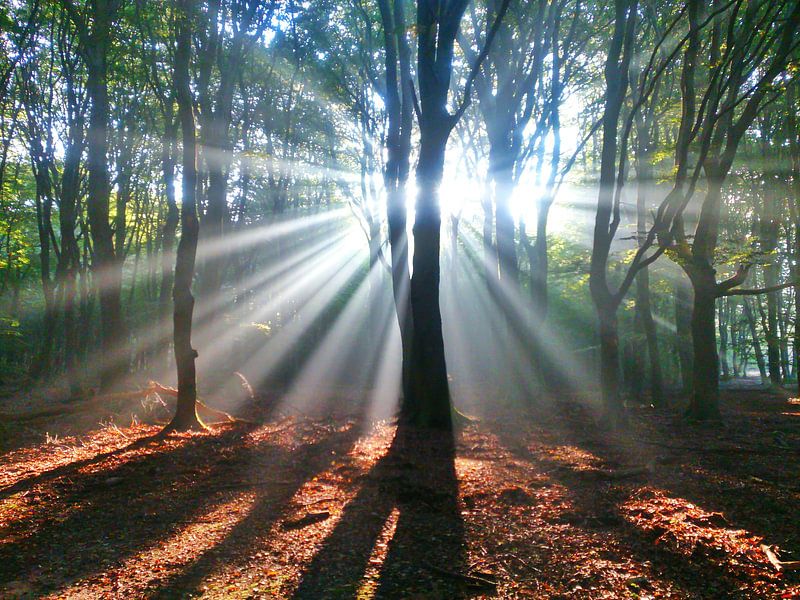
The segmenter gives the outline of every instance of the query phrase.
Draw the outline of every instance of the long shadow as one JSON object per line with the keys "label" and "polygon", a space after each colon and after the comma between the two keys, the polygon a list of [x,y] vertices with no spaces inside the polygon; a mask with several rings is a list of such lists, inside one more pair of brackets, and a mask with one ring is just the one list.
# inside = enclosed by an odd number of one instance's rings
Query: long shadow
{"label": "long shadow", "polygon": [[[206,576],[221,564],[233,565],[235,561],[253,550],[255,544],[266,535],[287,510],[289,502],[301,486],[316,475],[330,467],[337,457],[345,455],[358,439],[360,428],[355,422],[348,429],[314,448],[314,452],[306,452],[302,464],[293,464],[294,477],[290,485],[272,489],[265,492],[260,490],[256,500],[248,514],[230,530],[222,541],[200,554],[188,565],[179,572],[161,582],[150,597],[167,599],[190,596],[201,588]],[[273,471],[279,465],[263,465]]]}
{"label": "long shadow", "polygon": [[102,453],[83,459],[66,463],[35,475],[23,478],[12,484],[0,489],[0,500],[7,498],[17,493],[29,490],[36,485],[50,482],[60,478],[69,476],[86,467],[100,463],[110,458],[142,448],[161,439],[161,435],[157,433],[139,438],[124,446],[111,451]]}
{"label": "long shadow", "polygon": [[[377,597],[393,598],[414,596],[458,598],[466,595],[458,574],[467,572],[463,523],[458,505],[458,484],[454,467],[455,447],[452,434],[418,430],[402,426],[397,430],[391,447],[366,476],[357,495],[346,507],[338,523],[303,574],[293,597],[299,599],[355,597],[360,589],[371,587]],[[374,568],[379,573],[370,581],[367,571]],[[397,523],[390,522],[394,514]],[[394,535],[388,532],[394,525]]]}
{"label": "long shadow", "polygon": [[[796,504],[800,496],[796,487],[796,476],[780,458],[785,457],[797,464],[789,448],[770,448],[772,429],[779,428],[780,417],[762,410],[756,420],[731,409],[736,398],[724,397],[723,408],[726,412],[724,430],[686,424],[679,420],[683,441],[667,440],[659,442],[660,426],[656,424],[656,438],[645,443],[637,439],[637,429],[630,430],[628,442],[632,443],[638,456],[629,460],[645,462],[647,455],[666,464],[657,467],[648,480],[650,484],[683,498],[709,511],[723,513],[733,525],[765,538],[768,543],[777,543],[785,549],[800,551],[800,532],[795,525]],[[564,430],[570,442],[594,453],[607,462],[615,462],[621,451],[608,441],[600,430],[581,431],[573,427]],[[749,431],[745,446],[753,439],[763,438],[773,460],[767,461],[748,451],[703,449],[708,436],[736,445],[743,440],[736,438],[737,429]],[[564,414],[563,424],[575,423],[575,415]],[[676,469],[680,471],[680,478],[673,477]],[[777,480],[773,486],[768,483],[771,479]],[[730,482],[729,486],[720,485],[726,480]],[[699,450],[682,450],[682,446]],[[678,450],[669,447],[678,444]]]}
{"label": "long shadow", "polygon": [[[742,597],[741,584],[746,575],[726,570],[709,556],[696,552],[689,558],[663,545],[656,545],[653,533],[640,529],[624,518],[620,506],[628,497],[630,490],[624,485],[609,485],[593,478],[589,474],[562,464],[557,461],[534,456],[519,442],[520,436],[525,434],[523,430],[509,431],[499,427],[493,430],[503,446],[518,458],[545,470],[549,479],[567,488],[574,509],[563,516],[563,521],[573,526],[615,539],[624,549],[643,563],[649,561],[658,575],[689,590],[701,597]],[[614,450],[612,445],[600,439],[602,432],[562,426],[557,433],[563,435],[563,442],[591,452],[605,464],[614,465],[619,463],[619,450]],[[651,480],[647,483],[670,493],[691,500],[683,487],[662,486],[658,480]],[[697,499],[696,504],[707,510],[711,510],[704,499]],[[703,582],[703,591],[697,588],[699,582]],[[737,521],[735,526],[745,526]],[[712,590],[706,595],[704,589]]]}
{"label": "long shadow", "polygon": [[[146,455],[100,473],[83,473],[59,483],[58,498],[36,528],[21,532],[0,546],[0,585],[16,580],[31,581],[39,593],[62,589],[73,581],[89,577],[121,563],[126,558],[158,544],[172,535],[179,528],[222,503],[233,500],[240,492],[256,488],[269,499],[271,489],[280,490],[281,497],[291,489],[297,489],[309,475],[305,469],[285,468],[288,479],[270,487],[269,483],[277,474],[284,475],[284,466],[294,467],[299,449],[308,454],[327,456],[342,434],[337,432],[321,435],[298,449],[290,450],[279,445],[262,441],[245,445],[242,439],[251,427],[236,426],[218,435],[197,436],[178,447],[162,453]],[[260,474],[252,469],[252,465],[269,466],[268,485],[248,484]],[[108,485],[116,481],[136,483],[135,492],[129,484]],[[52,511],[52,507],[62,509],[61,513]]]}

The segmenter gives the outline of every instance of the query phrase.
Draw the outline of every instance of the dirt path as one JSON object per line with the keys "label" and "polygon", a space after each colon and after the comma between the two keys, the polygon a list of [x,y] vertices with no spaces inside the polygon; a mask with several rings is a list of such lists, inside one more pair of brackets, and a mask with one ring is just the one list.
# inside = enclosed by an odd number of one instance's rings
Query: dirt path
{"label": "dirt path", "polygon": [[243,423],[218,426],[211,432],[156,439],[154,426],[106,427],[75,438],[24,447],[0,457],[0,595],[4,597],[133,598],[373,598],[529,597],[534,598],[788,598],[800,596],[799,575],[775,571],[759,545],[772,544],[784,560],[800,555],[799,483],[800,406],[757,391],[727,393],[725,428],[694,429],[666,413],[636,413],[628,430],[612,434],[599,430],[586,412],[568,404],[533,411],[528,416],[473,423],[457,437],[396,430],[387,424],[366,425],[353,418],[321,419],[287,418],[261,425]]}

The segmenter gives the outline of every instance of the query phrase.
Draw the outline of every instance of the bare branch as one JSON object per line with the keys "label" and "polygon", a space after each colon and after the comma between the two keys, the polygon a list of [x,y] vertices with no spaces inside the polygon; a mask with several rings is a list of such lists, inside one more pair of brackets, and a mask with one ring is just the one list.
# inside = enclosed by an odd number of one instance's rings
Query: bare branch
{"label": "bare branch", "polygon": [[475,80],[482,65],[489,53],[494,39],[510,4],[510,0],[504,0],[489,31],[483,47],[475,62],[472,66],[465,85],[464,92],[464,96],[458,108],[451,117],[451,128],[456,124],[469,106],[471,99],[471,90]]}

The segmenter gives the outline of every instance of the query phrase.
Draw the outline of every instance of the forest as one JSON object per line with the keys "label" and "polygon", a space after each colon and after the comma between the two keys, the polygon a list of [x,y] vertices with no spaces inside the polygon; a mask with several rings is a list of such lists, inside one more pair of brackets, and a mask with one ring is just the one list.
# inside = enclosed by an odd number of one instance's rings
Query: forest
{"label": "forest", "polygon": [[0,598],[800,598],[800,92],[800,0],[91,0],[0,0]]}

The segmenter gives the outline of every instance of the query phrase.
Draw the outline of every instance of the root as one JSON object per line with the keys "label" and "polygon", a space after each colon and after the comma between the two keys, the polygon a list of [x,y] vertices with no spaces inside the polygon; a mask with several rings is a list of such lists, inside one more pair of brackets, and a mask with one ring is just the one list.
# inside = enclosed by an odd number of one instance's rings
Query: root
{"label": "root", "polygon": [[[207,421],[209,417],[214,418],[233,423],[245,423],[249,421],[237,418],[226,412],[209,406],[197,398],[196,402],[198,410],[198,417],[203,421]],[[155,381],[150,381],[147,388],[139,392],[139,395],[148,395],[154,393],[165,395],[177,398],[178,393],[177,389],[165,386]],[[249,387],[245,379],[240,375],[245,384]],[[253,389],[250,389],[251,394]]]}
{"label": "root", "polygon": [[[163,385],[155,381],[149,381],[147,386],[138,390],[97,395],[87,398],[82,401],[28,413],[0,413],[0,419],[4,422],[24,422],[70,414],[74,414],[86,412],[114,403],[121,403],[146,397],[153,394],[177,398],[178,393],[177,389]],[[197,409],[201,422],[215,420],[219,422],[242,423],[252,423],[249,421],[238,418],[224,411],[209,406],[197,398]],[[253,391],[246,379],[240,373],[236,373],[240,380],[243,388],[251,399],[254,397]]]}
{"label": "root", "polygon": [[792,571],[800,570],[800,561],[781,561],[770,547],[764,544],[763,543],[760,547],[765,554],[768,560],[771,564],[778,572],[791,570]]}

